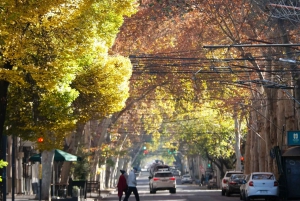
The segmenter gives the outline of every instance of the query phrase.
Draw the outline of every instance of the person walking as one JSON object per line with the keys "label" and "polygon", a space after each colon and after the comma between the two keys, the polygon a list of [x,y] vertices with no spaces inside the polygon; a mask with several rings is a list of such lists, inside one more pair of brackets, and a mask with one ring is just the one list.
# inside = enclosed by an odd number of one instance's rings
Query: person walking
{"label": "person walking", "polygon": [[118,193],[119,201],[121,201],[123,193],[124,191],[125,195],[126,196],[128,188],[126,176],[125,177],[126,171],[122,170],[120,170],[121,174],[119,178],[118,185],[117,183]]}
{"label": "person walking", "polygon": [[203,186],[205,179],[204,175],[202,173],[201,180],[201,186]]}
{"label": "person walking", "polygon": [[134,193],[136,201],[140,201],[138,191],[136,187],[137,185],[136,177],[135,173],[137,172],[137,168],[135,167],[133,167],[133,170],[131,170],[128,176],[127,182],[128,188],[127,194],[126,195],[123,201],[128,201],[128,199],[133,191],[133,193]]}

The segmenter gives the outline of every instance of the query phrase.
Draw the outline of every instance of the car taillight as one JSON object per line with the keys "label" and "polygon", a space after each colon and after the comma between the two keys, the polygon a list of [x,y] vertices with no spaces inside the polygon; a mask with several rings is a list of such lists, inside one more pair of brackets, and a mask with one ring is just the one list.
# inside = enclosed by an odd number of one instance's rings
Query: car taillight
{"label": "car taillight", "polygon": [[226,184],[227,182],[227,180],[225,179],[223,179],[223,183]]}
{"label": "car taillight", "polygon": [[171,177],[170,180],[174,181],[175,179],[175,177]]}
{"label": "car taillight", "polygon": [[274,181],[274,186],[278,186],[279,185],[277,181]]}
{"label": "car taillight", "polygon": [[231,182],[228,183],[231,184],[233,185],[238,183],[234,182],[236,181],[231,181]]}
{"label": "car taillight", "polygon": [[158,181],[160,179],[155,177],[153,179],[154,181]]}
{"label": "car taillight", "polygon": [[253,181],[250,181],[249,184],[249,186],[253,186]]}

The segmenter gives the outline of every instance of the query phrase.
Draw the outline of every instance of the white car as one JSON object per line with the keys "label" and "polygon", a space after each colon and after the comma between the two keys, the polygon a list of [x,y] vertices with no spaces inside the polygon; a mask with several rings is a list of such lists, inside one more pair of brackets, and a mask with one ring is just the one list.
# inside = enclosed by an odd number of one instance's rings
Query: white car
{"label": "white car", "polygon": [[243,172],[241,171],[237,171],[234,170],[230,171],[226,171],[226,172],[222,180],[221,181],[221,195],[224,196],[226,191],[228,187],[228,180],[231,176],[233,174],[243,174]]}
{"label": "white car", "polygon": [[251,173],[248,179],[249,180],[244,180],[243,183],[245,184],[244,189],[244,197],[246,201],[249,201],[250,199],[259,198],[275,198],[277,201],[278,199],[279,192],[278,187],[279,185],[276,179],[274,174],[270,172],[255,172]]}
{"label": "white car", "polygon": [[178,170],[171,170],[171,171],[174,177],[175,176],[180,176],[181,174],[182,173]]}
{"label": "white car", "polygon": [[156,193],[156,191],[161,190],[169,190],[170,193],[176,193],[176,179],[170,171],[157,171],[159,172],[155,172],[153,177],[151,176],[149,176],[149,185],[150,193]]}
{"label": "white car", "polygon": [[192,184],[193,182],[193,180],[190,175],[183,175],[181,179],[181,184],[188,183]]}

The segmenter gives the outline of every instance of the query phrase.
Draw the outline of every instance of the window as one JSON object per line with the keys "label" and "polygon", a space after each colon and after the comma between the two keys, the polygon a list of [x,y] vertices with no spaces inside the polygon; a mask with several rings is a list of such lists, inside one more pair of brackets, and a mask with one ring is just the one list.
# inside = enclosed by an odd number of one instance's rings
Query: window
{"label": "window", "polygon": [[245,175],[242,174],[238,175],[234,174],[236,175],[232,175],[232,179],[244,179]]}
{"label": "window", "polygon": [[231,172],[233,173],[228,173],[227,172],[226,177],[231,177],[231,175],[236,174],[241,174],[243,173],[239,173]]}
{"label": "window", "polygon": [[154,177],[173,177],[172,173],[158,173],[154,175],[156,176]]}
{"label": "window", "polygon": [[274,180],[274,175],[270,174],[256,174],[252,176],[252,179],[257,180],[267,180],[265,179],[270,180]]}

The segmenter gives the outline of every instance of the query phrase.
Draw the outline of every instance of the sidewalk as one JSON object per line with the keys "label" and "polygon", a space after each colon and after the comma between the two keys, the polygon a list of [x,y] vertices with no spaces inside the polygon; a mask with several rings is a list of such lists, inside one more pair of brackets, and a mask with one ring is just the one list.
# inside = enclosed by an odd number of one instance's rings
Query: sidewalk
{"label": "sidewalk", "polygon": [[[104,198],[111,194],[116,189],[105,189],[100,191],[100,197],[97,198],[96,194],[92,193],[93,198],[90,198],[90,193],[87,193],[87,196],[86,201],[100,201]],[[37,196],[35,195],[24,195],[17,194],[14,198],[15,201],[27,201],[31,200],[32,201],[37,200],[37,201],[40,199],[35,197]],[[12,199],[11,195],[7,195],[7,201],[12,201]]]}
{"label": "sidewalk", "polygon": [[[14,196],[15,200],[20,201],[36,200],[35,199],[36,195],[18,195],[18,194]],[[7,195],[7,201],[11,201],[12,200],[12,196],[11,195]]]}

